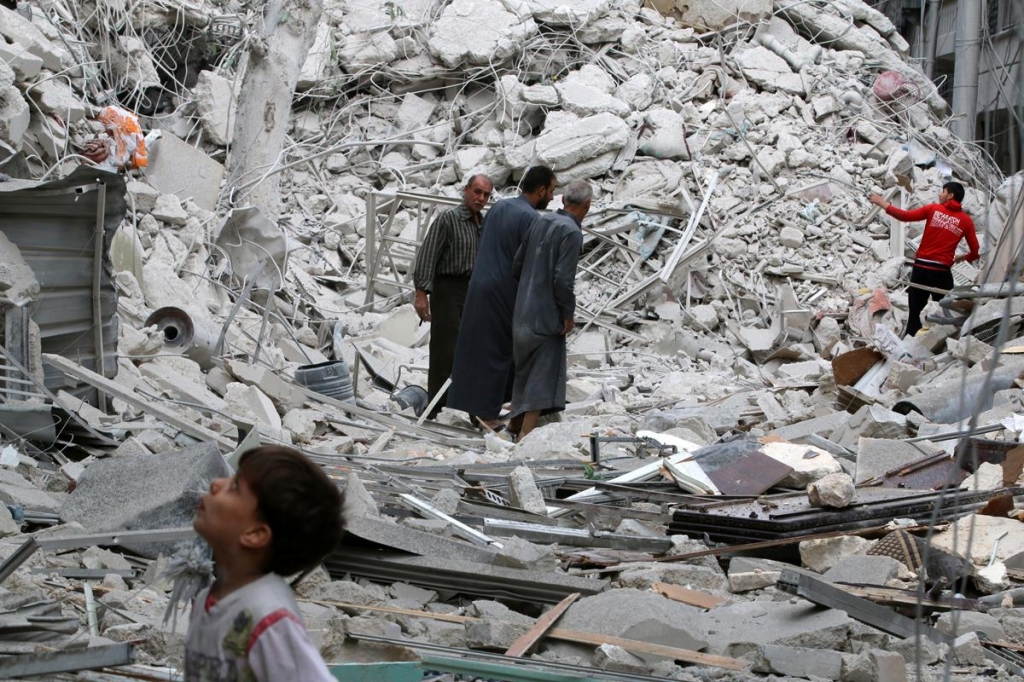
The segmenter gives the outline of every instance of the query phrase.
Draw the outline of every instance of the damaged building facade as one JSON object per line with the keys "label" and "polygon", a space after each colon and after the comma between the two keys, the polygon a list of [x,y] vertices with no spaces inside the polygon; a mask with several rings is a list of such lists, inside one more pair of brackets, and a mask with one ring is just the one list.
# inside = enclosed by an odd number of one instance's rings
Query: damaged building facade
{"label": "damaged building facade", "polygon": [[[1024,527],[1015,500],[1024,494],[1021,261],[1024,179],[957,129],[959,119],[894,15],[857,0],[628,0],[432,0],[300,2],[284,17],[281,3],[44,1],[0,7],[0,188],[0,537],[0,676],[51,679],[181,679],[186,612],[165,620],[187,590],[168,576],[187,559],[196,499],[259,443],[299,447],[345,490],[348,536],[296,589],[308,631],[339,679],[670,680],[830,679],[844,682],[1024,676]],[[458,411],[423,419],[430,324],[420,325],[411,304],[416,251],[438,211],[457,204],[467,178],[486,172],[498,197],[516,196],[520,176],[536,163],[554,168],[560,186],[585,178],[596,190],[577,272],[576,328],[569,340],[566,412],[519,441],[474,428]],[[947,178],[963,181],[983,260],[954,265],[954,292],[925,310],[925,330],[905,340],[908,270],[923,227],[894,221],[867,202],[871,191],[906,209],[932,203]]]}

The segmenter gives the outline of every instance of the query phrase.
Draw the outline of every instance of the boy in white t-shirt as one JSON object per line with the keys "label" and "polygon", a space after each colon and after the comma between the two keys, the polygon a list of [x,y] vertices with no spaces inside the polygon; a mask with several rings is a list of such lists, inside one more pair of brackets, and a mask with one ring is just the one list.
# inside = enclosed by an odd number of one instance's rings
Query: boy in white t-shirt
{"label": "boy in white t-shirt", "polygon": [[274,446],[258,448],[242,455],[235,477],[215,480],[199,503],[194,527],[212,548],[217,573],[213,586],[200,592],[194,603],[186,641],[185,682],[277,682],[282,681],[323,682],[335,680],[306,634],[291,588],[282,577],[310,569],[338,544],[342,533],[342,497],[336,486],[316,464],[294,449]]}

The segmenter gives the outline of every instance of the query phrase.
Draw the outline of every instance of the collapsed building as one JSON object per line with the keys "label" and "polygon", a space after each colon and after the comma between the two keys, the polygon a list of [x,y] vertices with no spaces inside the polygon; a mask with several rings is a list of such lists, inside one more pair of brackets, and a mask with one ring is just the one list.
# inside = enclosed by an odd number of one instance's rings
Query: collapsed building
{"label": "collapsed building", "polygon": [[[4,677],[103,668],[78,679],[173,674],[181,665],[181,626],[162,618],[176,591],[161,572],[188,531],[197,496],[243,451],[259,443],[286,443],[304,450],[346,489],[349,538],[297,589],[311,634],[338,672],[439,679],[760,679],[766,676],[866,680],[1024,674],[1024,622],[1017,589],[1024,578],[1024,531],[1013,503],[1021,484],[1020,296],[1021,178],[1004,178],[982,152],[950,135],[945,100],[906,55],[907,45],[885,17],[857,0],[612,3],[608,1],[307,2],[279,23],[244,3],[47,2],[0,10],[0,141],[7,153],[0,190],[0,314],[4,315],[0,469],[1,597],[13,620],[0,631]],[[539,163],[596,188],[577,279],[579,329],[570,341],[569,405],[563,417],[517,443],[473,429],[459,412],[423,421],[428,334],[409,306],[415,250],[437,210],[455,204],[464,179],[483,171],[507,197],[526,168]],[[963,179],[985,257],[980,266],[955,265],[956,295],[927,309],[928,330],[911,340],[897,339],[906,317],[905,265],[920,240],[919,226],[894,223],[866,202],[871,190],[906,208],[931,201],[946,177]],[[284,95],[287,120],[251,124]],[[114,105],[130,116],[110,124]]]}

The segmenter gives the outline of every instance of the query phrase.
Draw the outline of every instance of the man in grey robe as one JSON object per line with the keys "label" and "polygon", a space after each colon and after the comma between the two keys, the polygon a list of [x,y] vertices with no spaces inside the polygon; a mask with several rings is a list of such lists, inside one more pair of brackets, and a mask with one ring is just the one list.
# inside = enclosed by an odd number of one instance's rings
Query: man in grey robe
{"label": "man in grey robe", "polygon": [[552,198],[556,183],[555,174],[548,167],[536,166],[527,170],[522,179],[520,196],[499,201],[490,209],[484,222],[477,258],[471,278],[459,329],[451,375],[452,383],[447,396],[447,408],[468,412],[473,422],[497,430],[504,427],[499,418],[503,405],[511,396],[513,374],[512,319],[516,294],[516,282],[512,275],[512,261],[528,228]]}
{"label": "man in grey robe", "polygon": [[581,224],[591,205],[592,189],[585,181],[573,181],[563,194],[563,208],[534,220],[513,262],[513,274],[519,281],[513,319],[513,333],[515,376],[512,398],[512,420],[508,428],[523,437],[532,431],[541,415],[565,410],[567,372],[566,337],[574,327],[575,297],[574,289],[576,270],[583,239]]}

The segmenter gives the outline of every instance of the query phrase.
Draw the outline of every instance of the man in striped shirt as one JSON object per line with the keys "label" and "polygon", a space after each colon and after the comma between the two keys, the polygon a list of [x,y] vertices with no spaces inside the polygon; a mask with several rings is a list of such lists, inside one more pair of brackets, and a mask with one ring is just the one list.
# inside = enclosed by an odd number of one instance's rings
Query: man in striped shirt
{"label": "man in striped shirt", "polygon": [[[482,223],[481,213],[488,201],[493,190],[493,183],[486,175],[478,174],[470,177],[464,190],[463,204],[441,212],[428,230],[418,252],[413,277],[415,289],[414,308],[421,321],[432,322],[429,349],[428,392],[431,400],[436,396],[451,373],[459,327],[470,279],[477,253]],[[446,401],[442,397],[428,417],[434,418]]]}

